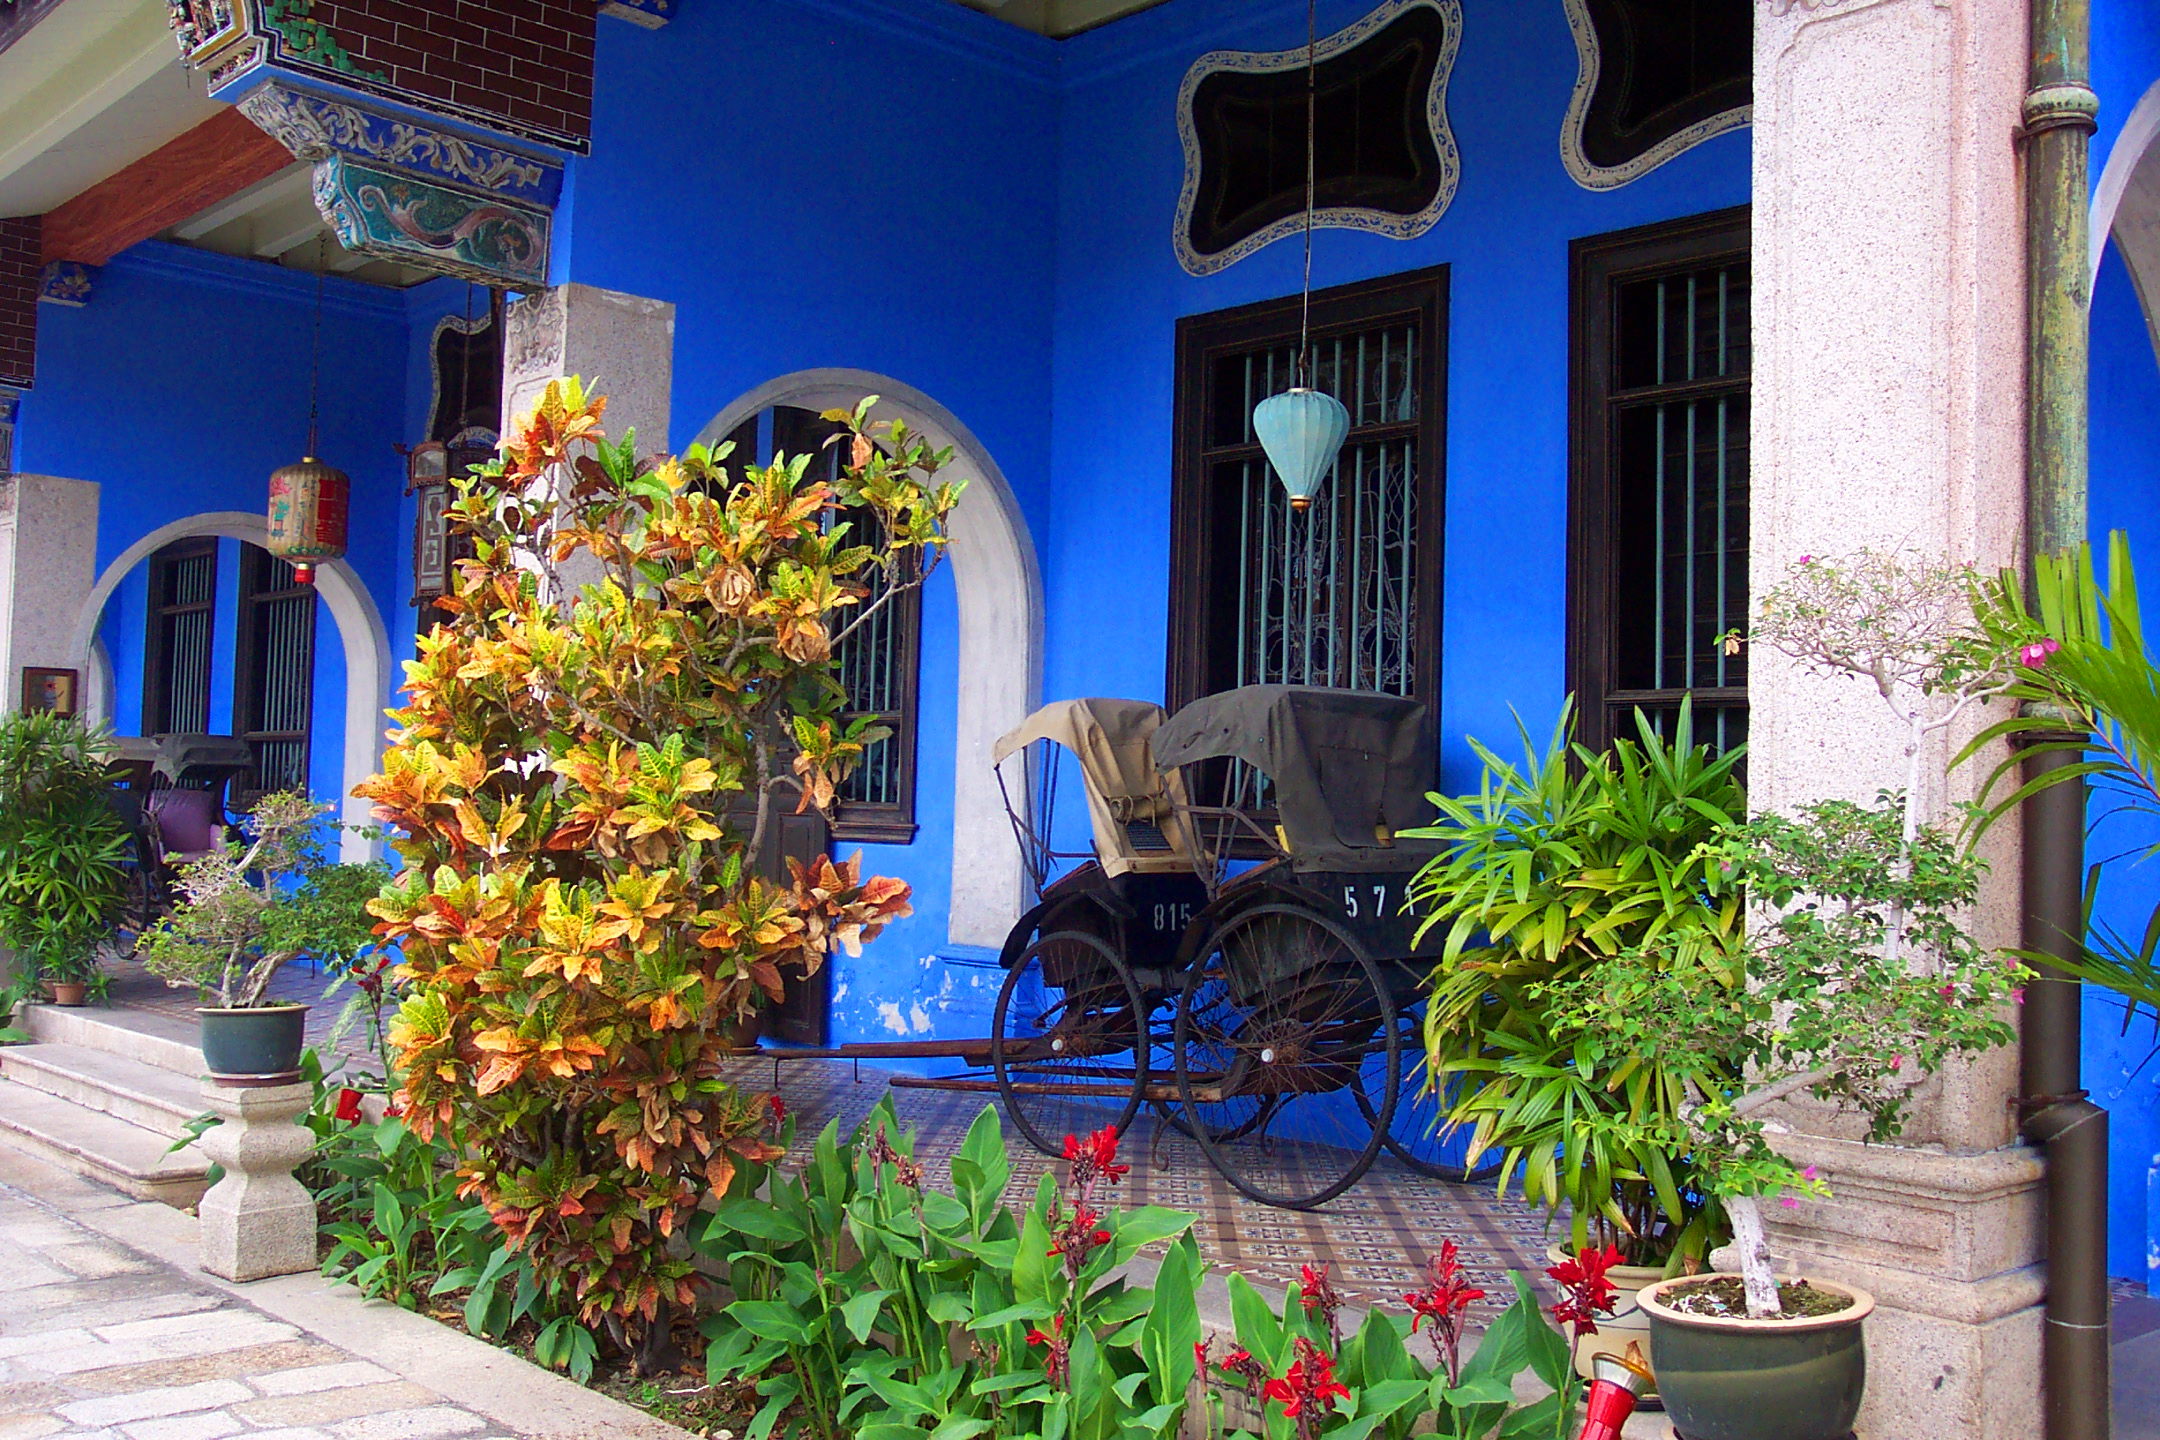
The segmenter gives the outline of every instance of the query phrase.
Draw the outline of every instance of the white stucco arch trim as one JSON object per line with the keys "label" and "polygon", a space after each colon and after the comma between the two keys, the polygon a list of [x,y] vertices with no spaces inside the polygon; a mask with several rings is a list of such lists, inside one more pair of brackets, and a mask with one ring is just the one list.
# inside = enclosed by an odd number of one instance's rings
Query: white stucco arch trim
{"label": "white stucco arch trim", "polygon": [[2156,356],[2160,356],[2160,248],[2160,81],[2156,81],[2134,106],[2109,151],[2094,188],[2089,219],[2089,298],[2097,289],[2099,274],[2108,244],[2117,245],[2145,313]]}
{"label": "white stucco arch trim", "polygon": [[[342,559],[317,563],[316,586],[337,627],[345,662],[342,791],[338,801],[341,824],[340,859],[365,862],[375,848],[356,828],[372,824],[370,805],[350,792],[375,770],[381,753],[384,711],[390,702],[393,668],[385,622],[355,570]],[[261,513],[207,512],[167,524],[135,541],[103,570],[77,616],[70,646],[71,663],[88,678],[85,709],[94,719],[109,720],[112,713],[111,670],[98,643],[97,631],[105,605],[124,577],[156,551],[178,540],[209,536],[232,539],[267,549],[268,525]]]}
{"label": "white stucco arch trim", "polygon": [[875,417],[903,419],[937,446],[954,449],[950,474],[967,485],[950,521],[949,557],[958,599],[958,695],[955,746],[951,896],[948,937],[956,945],[1000,945],[1022,909],[1024,875],[990,760],[994,741],[1034,710],[1041,687],[1044,598],[1037,559],[1025,516],[994,458],[962,422],[922,391],[888,376],[842,367],[795,372],[759,386],[727,405],[698,434],[699,443],[715,444],[748,418],[775,404],[817,410],[855,406],[865,395],[879,396]]}

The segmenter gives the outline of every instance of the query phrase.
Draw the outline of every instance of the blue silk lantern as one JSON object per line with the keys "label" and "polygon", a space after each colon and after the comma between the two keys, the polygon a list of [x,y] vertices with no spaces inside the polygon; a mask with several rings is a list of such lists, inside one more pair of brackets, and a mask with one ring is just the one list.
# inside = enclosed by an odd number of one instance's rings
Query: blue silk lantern
{"label": "blue silk lantern", "polygon": [[1345,405],[1328,393],[1300,386],[1261,401],[1253,413],[1253,428],[1295,510],[1306,510],[1334,463],[1351,427]]}

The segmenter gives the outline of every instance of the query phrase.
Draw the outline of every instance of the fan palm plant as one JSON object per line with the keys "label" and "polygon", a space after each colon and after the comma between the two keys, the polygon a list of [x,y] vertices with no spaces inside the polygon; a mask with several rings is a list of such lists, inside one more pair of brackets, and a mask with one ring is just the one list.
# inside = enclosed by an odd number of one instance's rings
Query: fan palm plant
{"label": "fan palm plant", "polygon": [[[2010,570],[1980,586],[1975,605],[1984,628],[2006,649],[2016,648],[2021,664],[2009,698],[2021,702],[2019,711],[1981,732],[1957,757],[1961,764],[1998,739],[2017,741],[2019,752],[1999,762],[1983,788],[1974,828],[1983,831],[2042,788],[2083,780],[2114,801],[2114,816],[2160,822],[2160,674],[2143,637],[2138,589],[2127,536],[2118,530],[2110,535],[2107,584],[2098,581],[2090,546],[2034,560],[2031,602],[2018,575]],[[2098,919],[2094,911],[2110,859],[2090,864],[2086,892],[2087,931],[2082,948],[2066,962],[2045,956],[2028,956],[2113,991],[2135,1006],[2160,1012],[2160,904],[2155,904],[2140,933],[2124,932]],[[2027,778],[2020,771],[2026,757],[2067,756],[2070,762]],[[2160,842],[2141,848],[2143,860],[2160,854]]]}
{"label": "fan palm plant", "polygon": [[1414,880],[1408,902],[1423,917],[1420,938],[1439,929],[1445,937],[1432,979],[1425,1031],[1430,1075],[1448,1101],[1444,1124],[1471,1129],[1469,1165],[1494,1149],[1505,1153],[1504,1177],[1521,1168],[1525,1198],[1571,1214],[1572,1244],[1617,1244],[1634,1264],[1659,1264],[1708,1251],[1716,1220],[1689,1179],[1683,1078],[1637,1056],[1602,1064],[1578,1027],[1561,1019],[1549,997],[1553,987],[1633,949],[1669,946],[1693,974],[1724,974],[1740,985],[1745,934],[1743,900],[1716,877],[1706,846],[1742,820],[1746,808],[1736,773],[1742,750],[1717,754],[1694,742],[1691,708],[1683,704],[1670,740],[1639,711],[1636,736],[1598,754],[1574,742],[1571,705],[1541,750],[1524,730],[1520,767],[1471,742],[1485,769],[1480,791],[1463,797],[1434,796],[1440,818],[1418,833],[1445,846]]}

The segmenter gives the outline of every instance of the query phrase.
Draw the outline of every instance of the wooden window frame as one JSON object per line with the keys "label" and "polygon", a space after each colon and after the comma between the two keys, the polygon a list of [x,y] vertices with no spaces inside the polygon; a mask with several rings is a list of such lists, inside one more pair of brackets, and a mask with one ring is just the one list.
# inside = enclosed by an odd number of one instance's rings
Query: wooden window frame
{"label": "wooden window frame", "polygon": [[[916,819],[922,587],[915,586],[894,597],[888,607],[894,618],[895,709],[883,712],[844,712],[849,720],[870,713],[884,716],[894,732],[892,740],[899,768],[899,800],[889,803],[867,803],[839,798],[833,807],[830,840],[843,843],[909,845],[920,830]],[[777,411],[802,407],[771,406],[744,419],[729,436],[736,446],[728,464],[770,463],[772,452],[803,454],[801,446],[791,450],[781,443]],[[840,617],[843,626],[853,619],[854,607]],[[812,451],[813,462],[823,452]]]}
{"label": "wooden window frame", "polygon": [[[169,663],[166,620],[182,612],[203,611],[210,616],[211,647],[204,675],[204,710],[208,714],[215,660],[218,543],[215,537],[199,537],[172,542],[151,555],[147,569],[148,599],[146,614],[141,728],[144,735],[170,733],[167,686]],[[181,562],[206,555],[210,558],[211,574],[208,602],[168,605],[162,600],[169,572]]]}
{"label": "wooden window frame", "polygon": [[[1224,355],[1298,340],[1301,300],[1294,295],[1180,319],[1176,328],[1174,442],[1166,693],[1172,711],[1209,692],[1211,598],[1216,588],[1214,547],[1207,542],[1218,526],[1210,469],[1256,446],[1209,446],[1209,381],[1215,360]],[[1442,265],[1313,292],[1311,303],[1312,341],[1414,318],[1421,326],[1419,417],[1405,428],[1418,444],[1418,603],[1411,651],[1421,662],[1414,697],[1426,705],[1427,746],[1436,744],[1442,682],[1443,589],[1445,576],[1447,383],[1450,266]]]}
{"label": "wooden window frame", "polygon": [[[312,601],[317,593],[311,585],[292,584],[278,589],[263,588],[277,560],[268,550],[242,543],[237,617],[233,720],[234,735],[253,746],[263,738],[294,738],[294,731],[263,732],[259,727],[264,702],[265,660],[261,628],[266,604],[304,596]],[[312,615],[308,625],[304,665],[307,718],[297,737],[302,747],[304,773],[312,773],[312,741],[317,625]],[[241,792],[240,803],[246,806],[264,791],[259,773],[249,771],[250,787]]]}
{"label": "wooden window frame", "polygon": [[[1579,239],[1571,242],[1570,450],[1566,677],[1577,706],[1578,738],[1592,749],[1606,749],[1622,731],[1610,712],[1636,693],[1615,687],[1617,633],[1611,621],[1618,604],[1612,550],[1618,479],[1613,467],[1622,392],[1615,385],[1619,365],[1616,297],[1623,284],[1750,257],[1752,211],[1746,205]],[[1704,701],[1746,701],[1746,686],[1693,690]]]}

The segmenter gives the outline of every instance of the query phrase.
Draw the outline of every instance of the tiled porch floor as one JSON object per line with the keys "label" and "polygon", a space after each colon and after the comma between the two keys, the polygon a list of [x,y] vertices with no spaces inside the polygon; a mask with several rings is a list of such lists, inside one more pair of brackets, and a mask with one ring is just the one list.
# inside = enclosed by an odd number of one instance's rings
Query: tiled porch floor
{"label": "tiled porch floor", "polygon": [[[1452,1239],[1489,1293],[1506,1293],[1505,1272],[1515,1268],[1543,1286],[1545,1234],[1542,1213],[1515,1198],[1499,1199],[1491,1185],[1454,1185],[1416,1175],[1384,1152],[1372,1170],[1350,1190],[1318,1211],[1294,1212],[1253,1202],[1222,1180],[1189,1138],[1143,1111],[1127,1138],[1124,1156],[1134,1167],[1118,1201],[1125,1206],[1152,1204],[1194,1212],[1201,1250],[1218,1269],[1240,1271],[1257,1284],[1281,1290],[1296,1281],[1301,1264],[1328,1264],[1334,1286],[1350,1304],[1398,1306],[1442,1241]],[[917,1155],[936,1184],[984,1103],[983,1095],[888,1087],[887,1072],[843,1061],[791,1060],[776,1051],[777,1059],[744,1059],[734,1077],[746,1088],[777,1091],[798,1118],[798,1135],[806,1140],[836,1117],[845,1135],[889,1092],[902,1124],[917,1130]],[[165,987],[130,962],[112,967],[112,1002],[193,1018],[194,997]],[[291,965],[276,978],[272,991],[285,998],[318,1003],[307,1027],[311,1044],[326,1046],[348,991],[320,1004],[324,980]],[[1016,1176],[1008,1200],[1023,1204],[1052,1160],[1029,1147],[1007,1123]],[[363,1034],[341,1036],[339,1052],[372,1070]]]}

